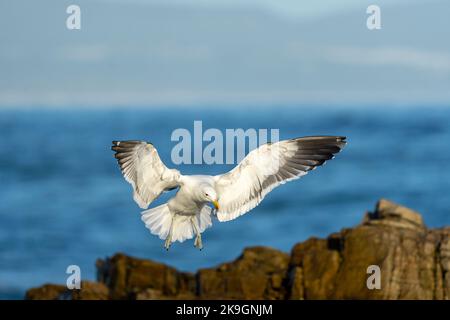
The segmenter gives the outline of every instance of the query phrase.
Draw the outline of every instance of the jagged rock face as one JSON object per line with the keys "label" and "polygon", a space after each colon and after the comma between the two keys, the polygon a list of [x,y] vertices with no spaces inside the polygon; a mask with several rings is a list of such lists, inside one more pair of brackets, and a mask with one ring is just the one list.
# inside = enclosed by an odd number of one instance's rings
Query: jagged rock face
{"label": "jagged rock face", "polygon": [[155,299],[167,297],[188,299],[194,297],[195,291],[195,279],[193,274],[180,272],[173,268],[163,264],[151,261],[129,257],[123,254],[117,254],[109,259],[97,261],[97,276],[99,281],[106,284],[110,289],[110,294],[112,299],[138,299],[150,298]]}
{"label": "jagged rock face", "polygon": [[[247,248],[237,260],[213,268],[201,269],[195,274],[180,272],[173,268],[157,262],[133,258],[122,254],[117,254],[109,259],[97,261],[98,282],[82,282],[81,290],[67,290],[64,286],[48,285],[28,290],[26,299],[224,299],[450,299],[450,228],[429,230],[425,226],[420,215],[409,209],[381,199],[373,213],[367,213],[360,225],[352,229],[345,229],[324,239],[313,238],[294,246],[290,255],[274,249],[262,247]],[[372,265],[380,267],[380,289],[368,289],[367,282],[369,275],[367,269]]]}
{"label": "jagged rock face", "polygon": [[119,253],[110,259],[97,261],[98,277],[99,281],[108,285],[112,299],[192,299],[196,298],[205,299],[282,299],[285,295],[285,289],[282,285],[289,262],[289,255],[274,249],[261,247],[245,249],[243,253],[235,262],[225,263],[215,268],[199,270],[196,275],[180,272],[175,269],[159,263],[129,257]]}
{"label": "jagged rock face", "polygon": [[197,274],[198,284],[198,294],[201,298],[208,299],[282,299],[285,295],[285,289],[283,286],[289,261],[289,255],[274,249],[262,247],[246,248],[243,253],[236,261],[229,263],[225,263],[216,268],[199,270]]}
{"label": "jagged rock face", "polygon": [[[354,229],[348,229],[332,235],[325,240],[313,239],[296,245],[292,251],[289,271],[289,291],[288,298],[293,299],[448,299],[450,285],[448,273],[449,267],[449,229],[431,230],[426,229],[419,214],[382,199],[378,204],[375,212],[367,214],[362,224]],[[367,268],[371,265],[380,266],[381,290],[367,288]]]}
{"label": "jagged rock face", "polygon": [[109,288],[105,284],[96,282],[86,281],[81,281],[81,290],[67,290],[58,297],[58,299],[65,300],[108,300],[110,296],[109,295]]}
{"label": "jagged rock face", "polygon": [[109,299],[109,288],[105,284],[96,282],[86,281],[81,281],[81,290],[70,290],[65,286],[61,285],[47,284],[40,287],[31,289],[27,291],[25,299],[30,300],[105,300]]}
{"label": "jagged rock face", "polygon": [[26,293],[25,299],[30,300],[54,300],[58,298],[60,294],[64,293],[65,292],[67,288],[65,286],[61,285],[49,284],[42,285],[44,286],[29,289]]}

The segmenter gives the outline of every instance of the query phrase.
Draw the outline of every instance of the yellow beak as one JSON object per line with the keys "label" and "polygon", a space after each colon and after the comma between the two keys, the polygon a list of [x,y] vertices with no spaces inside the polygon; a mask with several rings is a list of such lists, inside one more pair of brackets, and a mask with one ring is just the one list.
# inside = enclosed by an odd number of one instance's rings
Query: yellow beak
{"label": "yellow beak", "polygon": [[219,209],[219,205],[218,201],[212,201],[213,206],[214,204],[215,209],[219,210],[217,209]]}

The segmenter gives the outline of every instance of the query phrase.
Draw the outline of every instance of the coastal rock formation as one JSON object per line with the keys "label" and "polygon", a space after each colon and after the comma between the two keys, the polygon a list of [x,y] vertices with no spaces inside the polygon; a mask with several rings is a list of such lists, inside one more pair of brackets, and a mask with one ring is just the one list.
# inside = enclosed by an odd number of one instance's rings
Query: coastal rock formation
{"label": "coastal rock formation", "polygon": [[[366,214],[363,223],[354,229],[346,229],[331,235],[326,239],[312,239],[294,246],[289,269],[289,298],[294,299],[450,299],[450,293],[450,228],[430,230],[425,227],[418,213],[382,199],[378,204],[375,212]],[[380,266],[381,290],[371,290],[367,289],[367,268],[372,265]]]}
{"label": "coastal rock formation", "polygon": [[[359,226],[332,234],[326,239],[312,238],[293,247],[290,255],[274,249],[263,247],[246,248],[236,260],[211,268],[198,270],[195,274],[182,272],[163,264],[148,260],[134,258],[121,254],[97,262],[97,282],[82,282],[80,290],[69,290],[62,286],[49,284],[28,290],[25,299],[68,299],[81,300],[104,299],[450,299],[450,227],[438,229],[427,229],[419,213],[382,199],[377,205],[375,211],[367,213]],[[370,266],[379,268],[380,289],[367,287],[373,271]]]}
{"label": "coastal rock formation", "polygon": [[65,292],[67,288],[65,286],[61,285],[50,284],[46,284],[40,287],[29,289],[26,293],[25,299],[30,300],[52,300],[56,299]]}
{"label": "coastal rock formation", "polygon": [[253,247],[245,249],[241,256],[233,262],[222,264],[216,268],[202,269],[197,272],[197,294],[199,298],[206,299],[283,299],[286,294],[286,289],[283,285],[285,280],[286,274],[290,259],[288,254],[279,251],[274,249],[263,247]]}
{"label": "coastal rock formation", "polygon": [[26,294],[25,299],[30,300],[56,300],[54,299],[63,300],[108,300],[110,297],[109,292],[109,288],[105,284],[97,282],[85,281],[81,281],[81,290],[70,290],[65,286],[61,285],[47,284],[37,288],[33,288],[27,291]]}
{"label": "coastal rock formation", "polygon": [[163,264],[151,261],[129,257],[123,254],[116,254],[111,258],[104,260],[99,259],[96,264],[97,268],[97,277],[99,282],[104,283],[109,287],[111,299],[140,299],[147,298],[151,299],[170,298],[177,298],[186,299],[195,298],[196,283],[194,274],[180,272],[173,268]]}

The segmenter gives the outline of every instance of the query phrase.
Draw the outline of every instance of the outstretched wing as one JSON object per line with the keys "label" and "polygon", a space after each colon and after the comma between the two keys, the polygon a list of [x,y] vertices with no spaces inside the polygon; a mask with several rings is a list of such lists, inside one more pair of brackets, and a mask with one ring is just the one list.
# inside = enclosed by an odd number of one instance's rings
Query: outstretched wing
{"label": "outstretched wing", "polygon": [[216,182],[216,190],[218,194],[219,209],[217,215],[219,221],[228,221],[234,219],[256,207],[270,191],[281,184],[299,178],[334,157],[346,144],[345,137],[337,136],[317,136],[299,138],[266,144],[251,152],[231,171],[223,175],[215,176]]}
{"label": "outstretched wing", "polygon": [[180,174],[178,170],[168,169],[161,160],[156,149],[152,144],[142,141],[112,141],[113,145],[111,149],[115,152],[115,157],[118,161],[120,168],[125,179],[132,185],[134,193],[133,198],[140,208],[145,209],[164,191],[179,187],[179,182]]}

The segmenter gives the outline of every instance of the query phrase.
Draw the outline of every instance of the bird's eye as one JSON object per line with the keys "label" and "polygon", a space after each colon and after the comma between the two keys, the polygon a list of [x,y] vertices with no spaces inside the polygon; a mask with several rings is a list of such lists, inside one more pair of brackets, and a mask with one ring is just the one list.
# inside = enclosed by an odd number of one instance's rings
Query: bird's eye
{"label": "bird's eye", "polygon": [[209,194],[207,193],[204,194],[207,196],[209,196]]}

